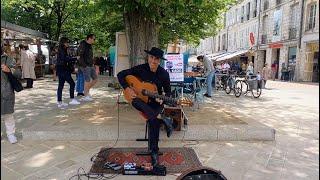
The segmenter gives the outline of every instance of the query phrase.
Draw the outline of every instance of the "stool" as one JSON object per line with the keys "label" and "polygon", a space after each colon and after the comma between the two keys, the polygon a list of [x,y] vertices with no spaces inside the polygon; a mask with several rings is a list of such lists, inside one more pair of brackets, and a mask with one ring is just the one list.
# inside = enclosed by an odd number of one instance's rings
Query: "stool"
{"label": "stool", "polygon": [[[149,130],[148,125],[149,127],[149,122],[146,120],[148,119],[146,115],[144,113],[140,112],[139,113],[146,121],[145,135],[144,139],[136,139],[136,141],[148,141],[148,148],[146,152],[137,152],[136,155],[139,156],[139,155],[142,156],[151,155],[150,143],[149,138]],[[158,152],[158,155],[163,155],[163,153],[162,152]]]}

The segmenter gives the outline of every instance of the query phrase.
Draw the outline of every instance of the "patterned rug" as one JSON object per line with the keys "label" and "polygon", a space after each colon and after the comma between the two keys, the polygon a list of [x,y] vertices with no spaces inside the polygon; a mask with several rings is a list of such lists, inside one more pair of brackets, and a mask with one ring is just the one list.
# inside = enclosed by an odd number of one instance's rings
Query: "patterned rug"
{"label": "patterned rug", "polygon": [[[104,149],[102,148],[98,154],[90,170],[91,173],[105,173],[109,174],[114,172],[107,169],[102,168],[105,162],[109,161],[110,162],[114,162],[122,165],[126,162],[133,162],[139,165],[151,162],[150,156],[137,156],[136,153],[146,151],[146,148],[122,148]],[[181,173],[191,168],[195,168],[201,166],[201,164],[195,152],[192,148],[183,148],[177,147],[179,148],[160,148],[160,152],[164,155],[159,156],[159,160],[160,164],[166,166],[167,170],[167,173]]]}

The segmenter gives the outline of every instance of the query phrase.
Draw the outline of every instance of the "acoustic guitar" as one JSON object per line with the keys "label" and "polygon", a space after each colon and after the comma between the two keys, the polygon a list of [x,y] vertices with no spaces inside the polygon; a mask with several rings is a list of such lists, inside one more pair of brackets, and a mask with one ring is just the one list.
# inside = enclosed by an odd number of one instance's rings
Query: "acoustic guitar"
{"label": "acoustic guitar", "polygon": [[[146,103],[148,103],[150,97],[151,98],[158,98],[164,101],[165,104],[188,106],[193,106],[193,102],[191,100],[187,99],[177,99],[158,94],[157,88],[155,84],[147,82],[144,82],[132,75],[129,75],[125,77],[126,82],[128,83],[129,87],[131,87],[136,94],[138,98],[139,98]],[[132,103],[132,99],[130,95],[125,91],[124,92],[124,97],[130,104]]]}

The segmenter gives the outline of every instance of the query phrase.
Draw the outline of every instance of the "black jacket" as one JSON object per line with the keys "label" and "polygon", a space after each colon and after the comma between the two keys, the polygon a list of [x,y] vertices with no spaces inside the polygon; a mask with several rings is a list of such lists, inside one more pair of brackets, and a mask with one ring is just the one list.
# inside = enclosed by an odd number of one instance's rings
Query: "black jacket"
{"label": "black jacket", "polygon": [[80,44],[78,50],[78,54],[80,57],[79,62],[79,66],[82,67],[93,66],[93,54],[92,45],[87,43],[84,39]]}
{"label": "black jacket", "polygon": [[76,59],[69,56],[66,49],[62,47],[60,47],[58,51],[57,58],[56,68],[58,76],[61,73],[72,73],[74,69],[74,64]]}

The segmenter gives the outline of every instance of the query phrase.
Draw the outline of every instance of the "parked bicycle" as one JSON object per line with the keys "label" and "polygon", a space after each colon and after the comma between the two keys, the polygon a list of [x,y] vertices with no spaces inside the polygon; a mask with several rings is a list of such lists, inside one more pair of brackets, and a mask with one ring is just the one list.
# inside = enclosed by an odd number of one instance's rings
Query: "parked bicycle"
{"label": "parked bicycle", "polygon": [[242,92],[242,83],[236,83],[236,77],[237,79],[236,71],[230,71],[228,78],[226,81],[226,84],[225,91],[228,95],[229,94],[233,91],[235,96],[238,97],[240,97]]}
{"label": "parked bicycle", "polygon": [[235,81],[236,86],[241,86],[241,92],[245,95],[247,95],[250,91],[254,98],[259,98],[262,92],[261,83],[261,79],[259,82],[256,78],[256,76],[252,75],[248,75],[250,76],[246,76],[242,79],[239,79]]}

